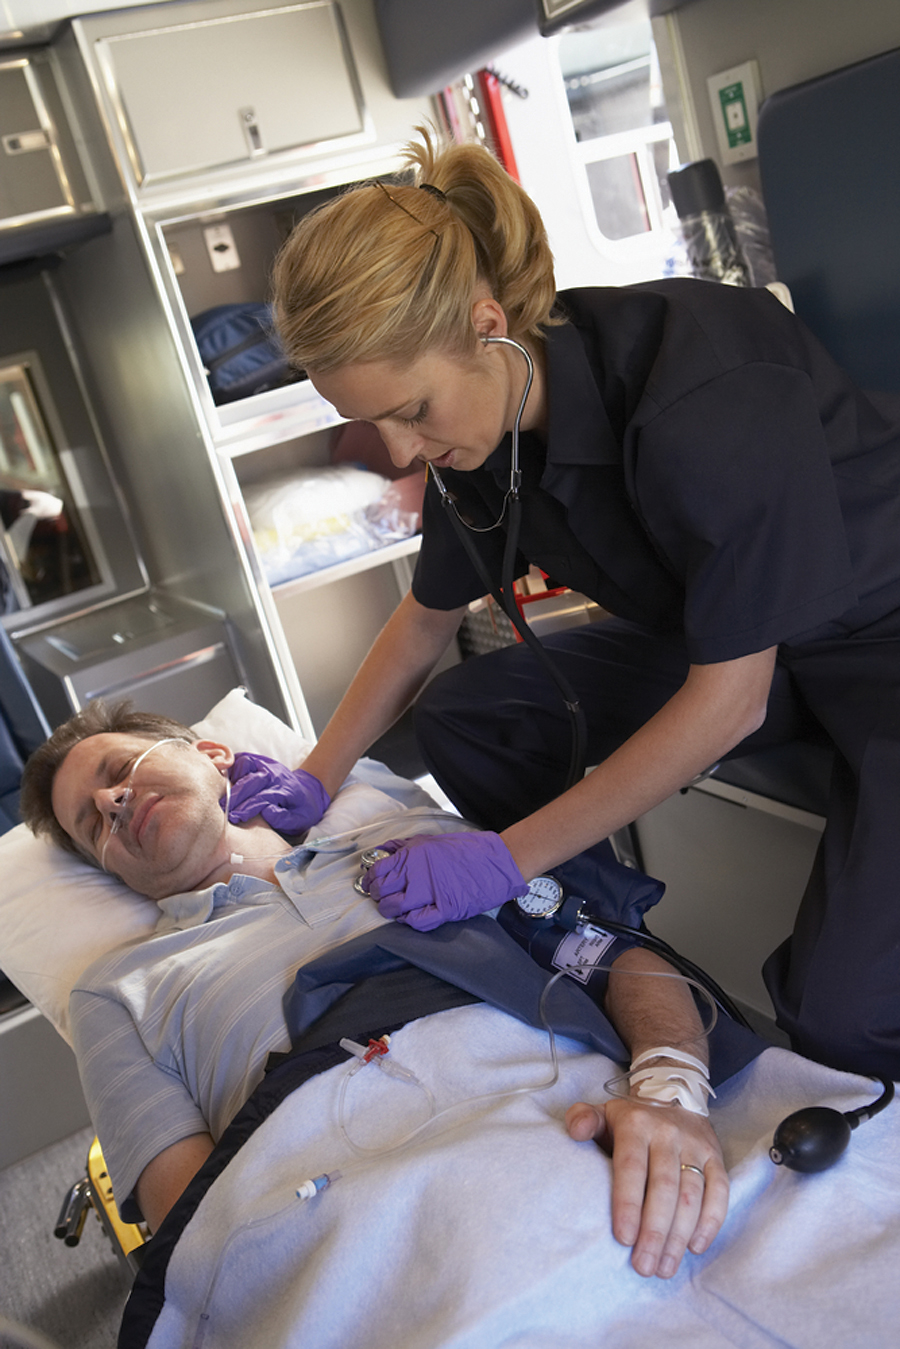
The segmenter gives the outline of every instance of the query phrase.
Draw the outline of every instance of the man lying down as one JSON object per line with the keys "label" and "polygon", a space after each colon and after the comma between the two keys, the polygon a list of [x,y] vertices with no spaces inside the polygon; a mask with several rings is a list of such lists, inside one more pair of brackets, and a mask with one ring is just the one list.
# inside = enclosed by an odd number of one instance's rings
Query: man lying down
{"label": "man lying down", "polygon": [[[496,1024],[495,1004],[539,1025],[538,996],[549,978],[491,918],[482,915],[422,933],[395,915],[388,876],[393,865],[413,866],[416,834],[466,830],[465,823],[430,809],[398,810],[347,838],[306,838],[305,820],[322,814],[323,803],[304,800],[316,780],[195,734],[170,719],[95,702],[58,729],[26,766],[21,796],[24,822],[158,902],[161,914],[154,937],[104,956],[84,973],[71,998],[71,1021],[82,1081],[124,1219],[158,1228],[264,1076],[270,1054],[267,1086],[289,1067],[296,1082],[353,1059],[337,1042],[346,1036],[365,1047],[385,1031],[414,1024],[418,1041],[446,1046],[447,1025]],[[620,938],[610,950],[613,961],[603,1015],[576,983],[564,978],[548,996],[548,1018],[564,1032],[621,1061],[641,1064],[620,1097],[559,1106],[559,1138],[598,1143],[612,1155],[612,1228],[640,1275],[672,1276],[686,1251],[706,1251],[725,1218],[729,1189],[718,1142],[706,1115],[708,1055],[699,1014],[688,988],[678,979],[638,977],[638,972],[673,972],[659,957]],[[661,887],[612,863],[598,885],[615,918],[634,922]],[[395,838],[382,874],[380,903],[355,887],[363,851]],[[718,1081],[742,1067],[765,1046],[743,1031],[724,1053]],[[402,1085],[413,1126],[424,1119],[422,1089]],[[550,1074],[547,1036],[527,1031],[541,1046],[539,1083]],[[674,1090],[681,1104],[666,1109],[637,1100],[637,1092],[669,1102]],[[594,1058],[566,1040],[567,1053]],[[510,877],[510,897],[525,888]],[[366,1143],[366,1119],[354,1127]]]}

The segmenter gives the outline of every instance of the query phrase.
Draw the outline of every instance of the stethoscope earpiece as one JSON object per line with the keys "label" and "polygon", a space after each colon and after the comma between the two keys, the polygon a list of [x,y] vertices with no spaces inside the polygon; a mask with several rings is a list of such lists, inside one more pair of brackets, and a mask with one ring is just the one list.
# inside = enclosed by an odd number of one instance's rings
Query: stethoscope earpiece
{"label": "stethoscope earpiece", "polygon": [[800,1173],[811,1174],[826,1170],[839,1160],[850,1140],[851,1133],[861,1121],[869,1119],[887,1106],[894,1097],[894,1084],[886,1079],[880,1079],[883,1089],[882,1096],[868,1106],[844,1113],[828,1107],[808,1107],[792,1113],[776,1129],[769,1155],[773,1162]]}

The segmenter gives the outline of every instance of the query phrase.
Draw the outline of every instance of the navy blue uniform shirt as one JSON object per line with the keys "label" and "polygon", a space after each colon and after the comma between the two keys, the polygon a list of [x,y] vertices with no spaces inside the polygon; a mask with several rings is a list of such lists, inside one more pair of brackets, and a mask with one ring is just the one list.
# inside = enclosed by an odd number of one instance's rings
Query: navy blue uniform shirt
{"label": "navy blue uniform shirt", "polygon": [[[522,435],[523,505],[521,572],[529,561],[619,616],[659,631],[683,631],[690,660],[702,664],[732,659],[773,646],[860,634],[874,622],[900,612],[900,400],[859,391],[800,322],[769,293],[679,278],[628,287],[574,290],[559,295],[559,309],[569,322],[546,331],[548,426],[546,445],[537,434]],[[480,596],[484,590],[429,482],[413,594],[425,606],[448,610]],[[490,525],[501,511],[509,473],[509,436],[479,470],[441,473],[463,517],[480,526]],[[472,536],[498,584],[505,536],[502,527]]]}

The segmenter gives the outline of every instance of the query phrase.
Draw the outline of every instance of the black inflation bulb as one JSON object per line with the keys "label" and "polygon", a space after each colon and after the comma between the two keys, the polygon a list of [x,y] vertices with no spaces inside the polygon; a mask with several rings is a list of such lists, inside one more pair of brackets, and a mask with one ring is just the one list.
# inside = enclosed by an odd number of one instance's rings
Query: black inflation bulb
{"label": "black inflation bulb", "polygon": [[792,1114],[780,1123],[775,1132],[769,1155],[774,1163],[802,1173],[814,1173],[826,1170],[840,1158],[849,1143],[853,1126],[844,1114],[828,1107],[816,1106],[802,1109]]}

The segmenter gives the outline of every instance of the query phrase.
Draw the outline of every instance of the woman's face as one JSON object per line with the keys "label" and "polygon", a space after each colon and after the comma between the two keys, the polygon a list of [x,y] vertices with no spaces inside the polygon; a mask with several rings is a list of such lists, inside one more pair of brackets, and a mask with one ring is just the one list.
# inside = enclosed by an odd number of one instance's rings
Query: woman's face
{"label": "woman's face", "polygon": [[[385,361],[366,362],[310,376],[315,388],[346,418],[375,424],[395,465],[403,468],[416,459],[443,468],[471,471],[481,466],[513,425],[527,375],[524,357],[504,345],[479,343],[472,356],[459,358],[439,351],[426,352],[404,367]],[[530,428],[533,394],[522,423],[523,429]]]}

